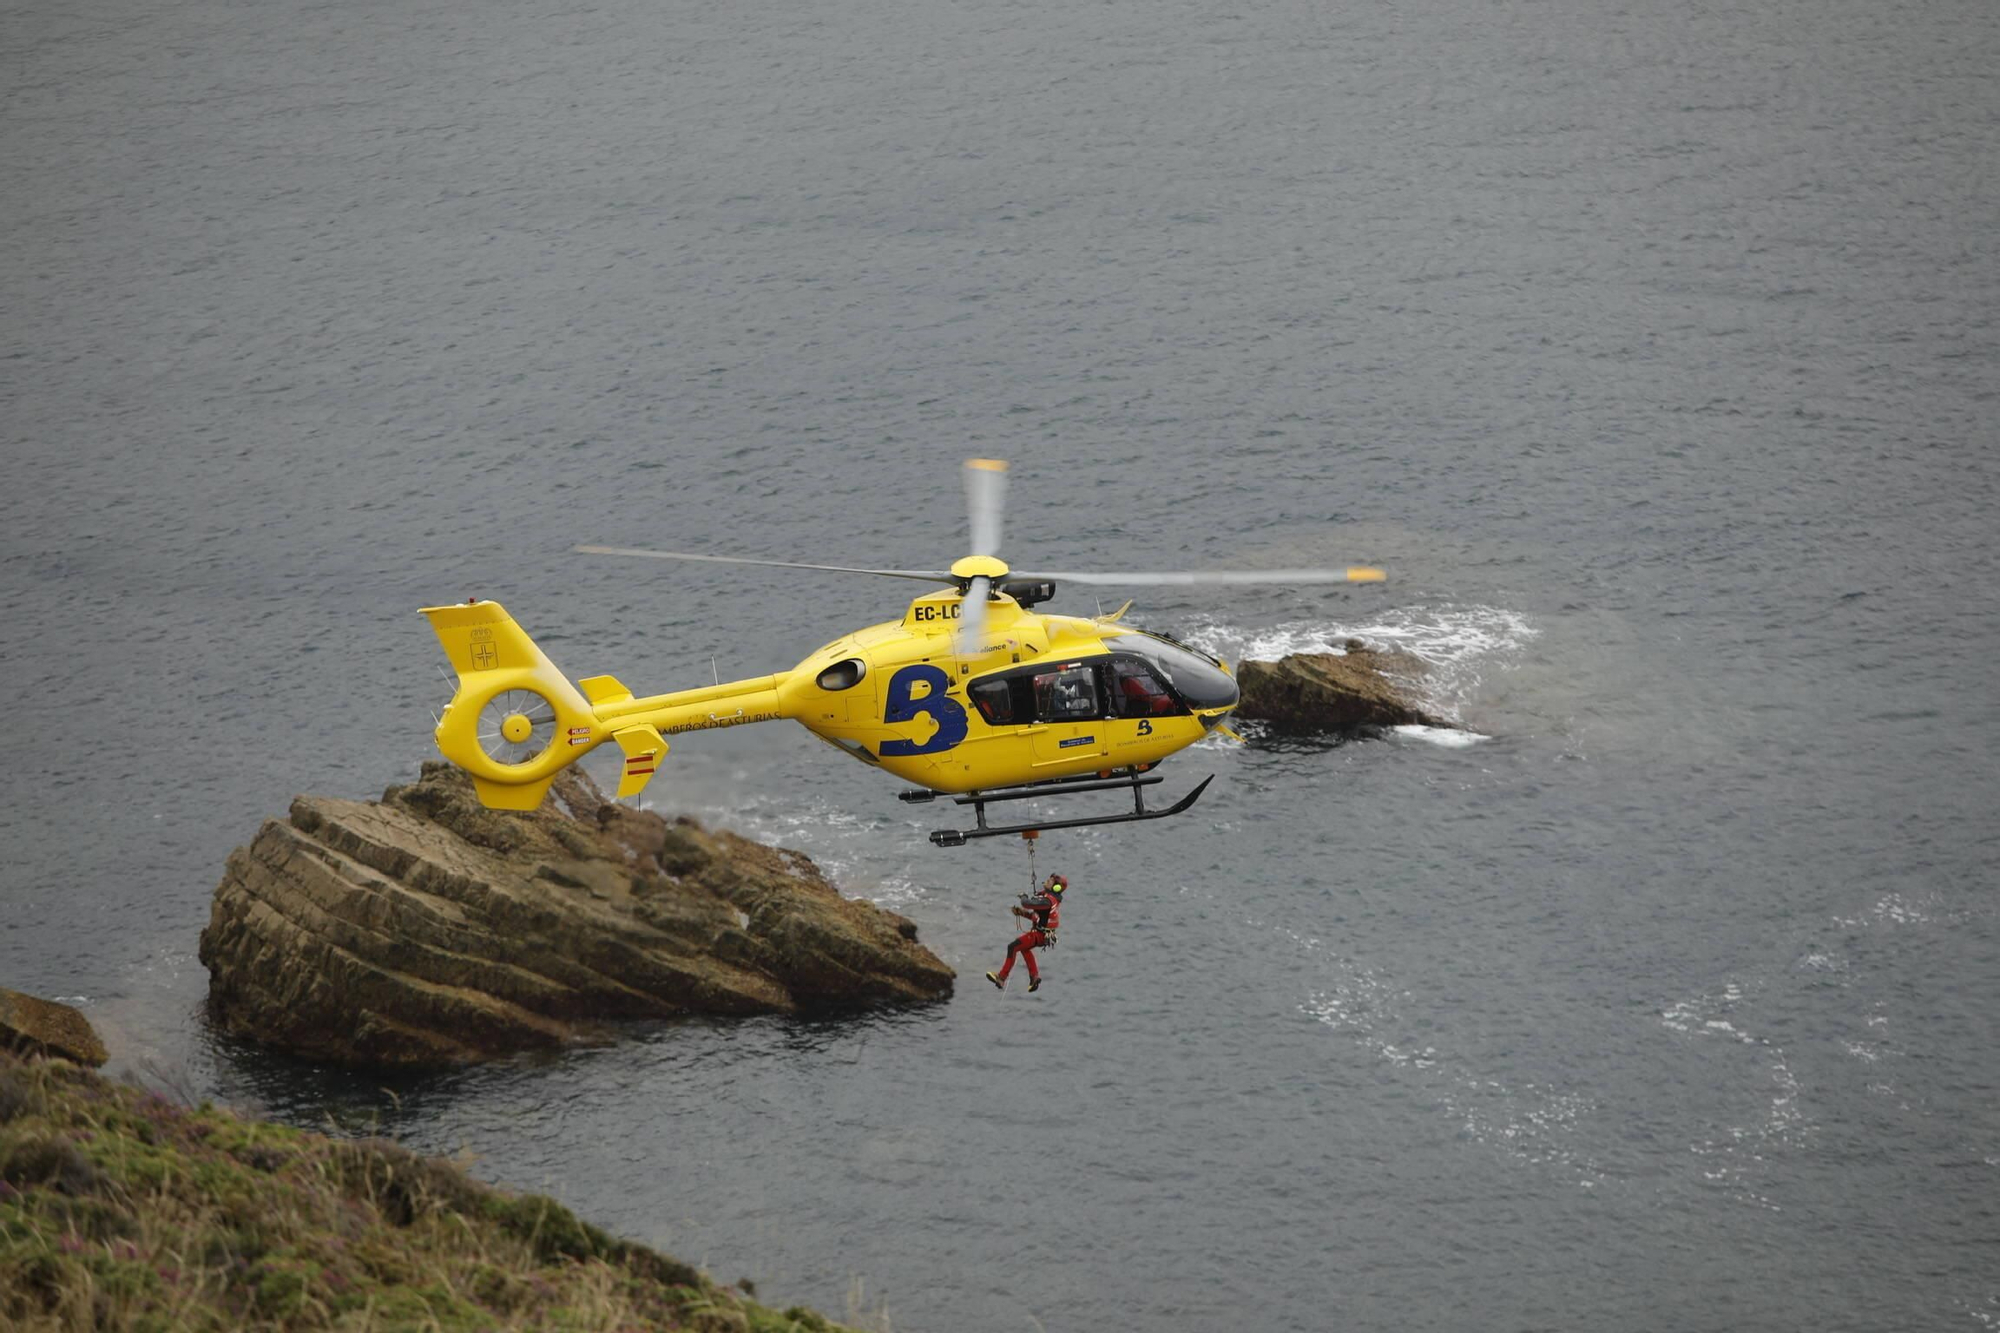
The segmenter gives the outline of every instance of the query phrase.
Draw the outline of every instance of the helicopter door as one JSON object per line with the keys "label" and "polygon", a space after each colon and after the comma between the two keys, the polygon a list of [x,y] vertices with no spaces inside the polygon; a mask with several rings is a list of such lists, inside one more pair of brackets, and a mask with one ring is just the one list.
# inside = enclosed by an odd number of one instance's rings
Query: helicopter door
{"label": "helicopter door", "polygon": [[1034,764],[1040,766],[1101,757],[1108,752],[1108,738],[1098,672],[1091,664],[1071,663],[1032,675],[1034,720],[1038,724],[1033,731]]}

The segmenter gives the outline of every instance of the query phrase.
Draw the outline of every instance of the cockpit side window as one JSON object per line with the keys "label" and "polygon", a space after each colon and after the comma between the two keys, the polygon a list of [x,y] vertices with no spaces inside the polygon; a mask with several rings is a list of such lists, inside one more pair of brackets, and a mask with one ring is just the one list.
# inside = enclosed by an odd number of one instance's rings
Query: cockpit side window
{"label": "cockpit side window", "polygon": [[968,695],[986,723],[997,726],[1010,725],[1016,721],[1016,712],[1010,680],[1002,678],[984,680],[973,684],[968,691]]}
{"label": "cockpit side window", "polygon": [[1133,718],[1186,713],[1186,709],[1161,682],[1159,674],[1149,663],[1133,658],[1117,658],[1111,664],[1113,687],[1112,700],[1115,716]]}
{"label": "cockpit side window", "polygon": [[1034,675],[1033,680],[1036,721],[1047,722],[1093,719],[1102,716],[1102,707],[1098,692],[1096,672],[1089,666],[1078,665]]}

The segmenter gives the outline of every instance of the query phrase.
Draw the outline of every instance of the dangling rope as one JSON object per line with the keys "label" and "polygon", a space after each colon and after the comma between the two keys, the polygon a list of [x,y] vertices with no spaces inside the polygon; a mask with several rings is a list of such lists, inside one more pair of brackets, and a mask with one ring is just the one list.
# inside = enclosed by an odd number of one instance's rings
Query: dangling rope
{"label": "dangling rope", "polygon": [[1039,889],[1039,880],[1035,871],[1035,854],[1040,830],[1027,830],[1020,835],[1026,843],[1029,854],[1030,886],[1030,897]]}

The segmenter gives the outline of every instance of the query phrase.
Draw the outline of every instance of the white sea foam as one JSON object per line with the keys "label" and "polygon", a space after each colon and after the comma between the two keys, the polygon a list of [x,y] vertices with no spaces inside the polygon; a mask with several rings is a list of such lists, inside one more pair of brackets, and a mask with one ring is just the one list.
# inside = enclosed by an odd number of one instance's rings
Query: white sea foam
{"label": "white sea foam", "polygon": [[1458,1119],[1467,1138],[1500,1148],[1511,1156],[1530,1162],[1559,1165],[1584,1173],[1579,1183],[1588,1187],[1604,1178],[1581,1154],[1571,1139],[1576,1129],[1597,1107],[1587,1097],[1555,1091],[1532,1083],[1516,1087],[1491,1080],[1466,1080],[1444,1091],[1439,1099],[1444,1108]]}
{"label": "white sea foam", "polygon": [[[1191,644],[1233,663],[1245,660],[1273,660],[1296,653],[1345,653],[1348,640],[1358,639],[1369,647],[1406,652],[1428,668],[1418,684],[1429,706],[1454,718],[1479,685],[1485,665],[1536,638],[1539,631],[1520,613],[1484,604],[1400,607],[1367,620],[1348,623],[1324,621],[1294,621],[1256,630],[1220,623],[1197,625],[1183,636]],[[1449,732],[1464,739],[1443,740],[1430,736],[1418,737],[1441,744],[1470,744],[1479,737]]]}
{"label": "white sea foam", "polygon": [[[1702,1052],[1712,1080],[1758,1108],[1688,1143],[1704,1180],[1755,1206],[1777,1210],[1780,1204],[1755,1189],[1768,1159],[1812,1144],[1819,1127],[1810,1111],[1825,1086],[1837,1089],[1847,1081],[1822,1059],[1802,1064],[1815,1078],[1802,1081],[1783,1040],[1760,1034],[1767,1026],[1758,1016],[1783,1011],[1797,998],[1797,988],[1849,987],[1870,979],[1860,959],[1823,946],[1801,949],[1784,977],[1754,977],[1745,985],[1731,980],[1702,994],[1664,1006],[1658,1021]],[[1866,909],[1825,919],[1834,927],[1849,931],[1904,931],[1931,928],[1969,919],[1970,913],[1939,892],[1878,893]],[[1851,1015],[1866,1031],[1828,1044],[1870,1080],[1861,1085],[1869,1096],[1892,1100],[1901,1111],[1912,1111],[1912,1099],[1878,1075],[1909,1053],[1888,1039],[1895,1025],[1877,1002],[1875,1010]]]}
{"label": "white sea foam", "polygon": [[1899,893],[1891,893],[1880,899],[1865,913],[1853,917],[1835,918],[1834,924],[1848,929],[1880,925],[1899,926],[1928,924],[1935,919],[1938,908],[1938,901],[1935,895],[1927,895],[1914,900]]}
{"label": "white sea foam", "polygon": [[[1729,1189],[1740,1200],[1777,1212],[1781,1205],[1751,1187],[1753,1165],[1774,1151],[1804,1146],[1818,1130],[1804,1108],[1801,1084],[1784,1049],[1742,1027],[1735,1012],[1745,999],[1745,988],[1731,980],[1716,992],[1673,1003],[1661,1012],[1661,1025],[1694,1038],[1716,1037],[1757,1049],[1771,1088],[1762,1117],[1752,1122],[1725,1126],[1720,1134],[1691,1142],[1688,1150],[1700,1159],[1702,1179]],[[1861,1048],[1850,1046],[1850,1053],[1865,1059],[1874,1059]]]}
{"label": "white sea foam", "polygon": [[1671,1004],[1661,1012],[1660,1020],[1662,1025],[1674,1030],[1696,1036],[1725,1036],[1746,1044],[1760,1044],[1758,1039],[1736,1027],[1730,1020],[1719,1015],[1728,1013],[1742,998],[1741,987],[1730,981],[1718,995],[1696,997]]}
{"label": "white sea foam", "polygon": [[882,878],[871,888],[865,891],[855,889],[856,895],[866,897],[880,905],[906,905],[922,901],[929,895],[924,887],[905,877],[890,875]]}
{"label": "white sea foam", "polygon": [[1482,733],[1456,729],[1434,727],[1418,724],[1407,724],[1390,729],[1398,735],[1447,748],[1466,748],[1491,738]]}
{"label": "white sea foam", "polygon": [[1598,1107],[1589,1097],[1531,1083],[1515,1084],[1473,1076],[1433,1045],[1420,1046],[1397,1034],[1406,1026],[1400,1004],[1411,996],[1370,969],[1328,956],[1321,940],[1281,926],[1273,928],[1308,954],[1324,960],[1332,973],[1331,985],[1309,992],[1300,1010],[1407,1077],[1422,1080],[1438,1106],[1457,1122],[1465,1138],[1527,1162],[1562,1168],[1580,1187],[1593,1188],[1608,1178],[1577,1141],[1576,1130]]}
{"label": "white sea foam", "polygon": [[1392,1065],[1429,1069],[1437,1063],[1437,1049],[1427,1046],[1417,1050],[1377,1035],[1375,1018],[1383,1010],[1378,981],[1364,977],[1330,990],[1310,993],[1300,1011],[1352,1037],[1379,1058]]}
{"label": "white sea foam", "polygon": [[1488,605],[1445,605],[1403,607],[1373,619],[1357,622],[1293,621],[1254,631],[1224,624],[1201,625],[1184,635],[1189,643],[1229,659],[1246,658],[1269,660],[1295,653],[1344,653],[1347,640],[1358,639],[1372,647],[1386,647],[1410,653],[1436,669],[1514,649],[1539,633],[1522,614]]}

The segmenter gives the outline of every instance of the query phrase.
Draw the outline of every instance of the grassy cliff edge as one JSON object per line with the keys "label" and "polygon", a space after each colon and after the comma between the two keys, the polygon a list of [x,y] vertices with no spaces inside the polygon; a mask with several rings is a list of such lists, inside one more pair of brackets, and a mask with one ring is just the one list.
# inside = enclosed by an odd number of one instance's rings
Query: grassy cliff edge
{"label": "grassy cliff edge", "polygon": [[670,1257],[608,1235],[542,1195],[513,1195],[474,1181],[451,1162],[416,1155],[390,1142],[343,1140],[243,1118],[205,1104],[196,1110],[62,1062],[24,1061],[0,1050],[0,1325],[13,1330],[441,1330],[698,1330],[702,1333],[828,1333],[841,1327],[802,1307],[776,1311]]}

